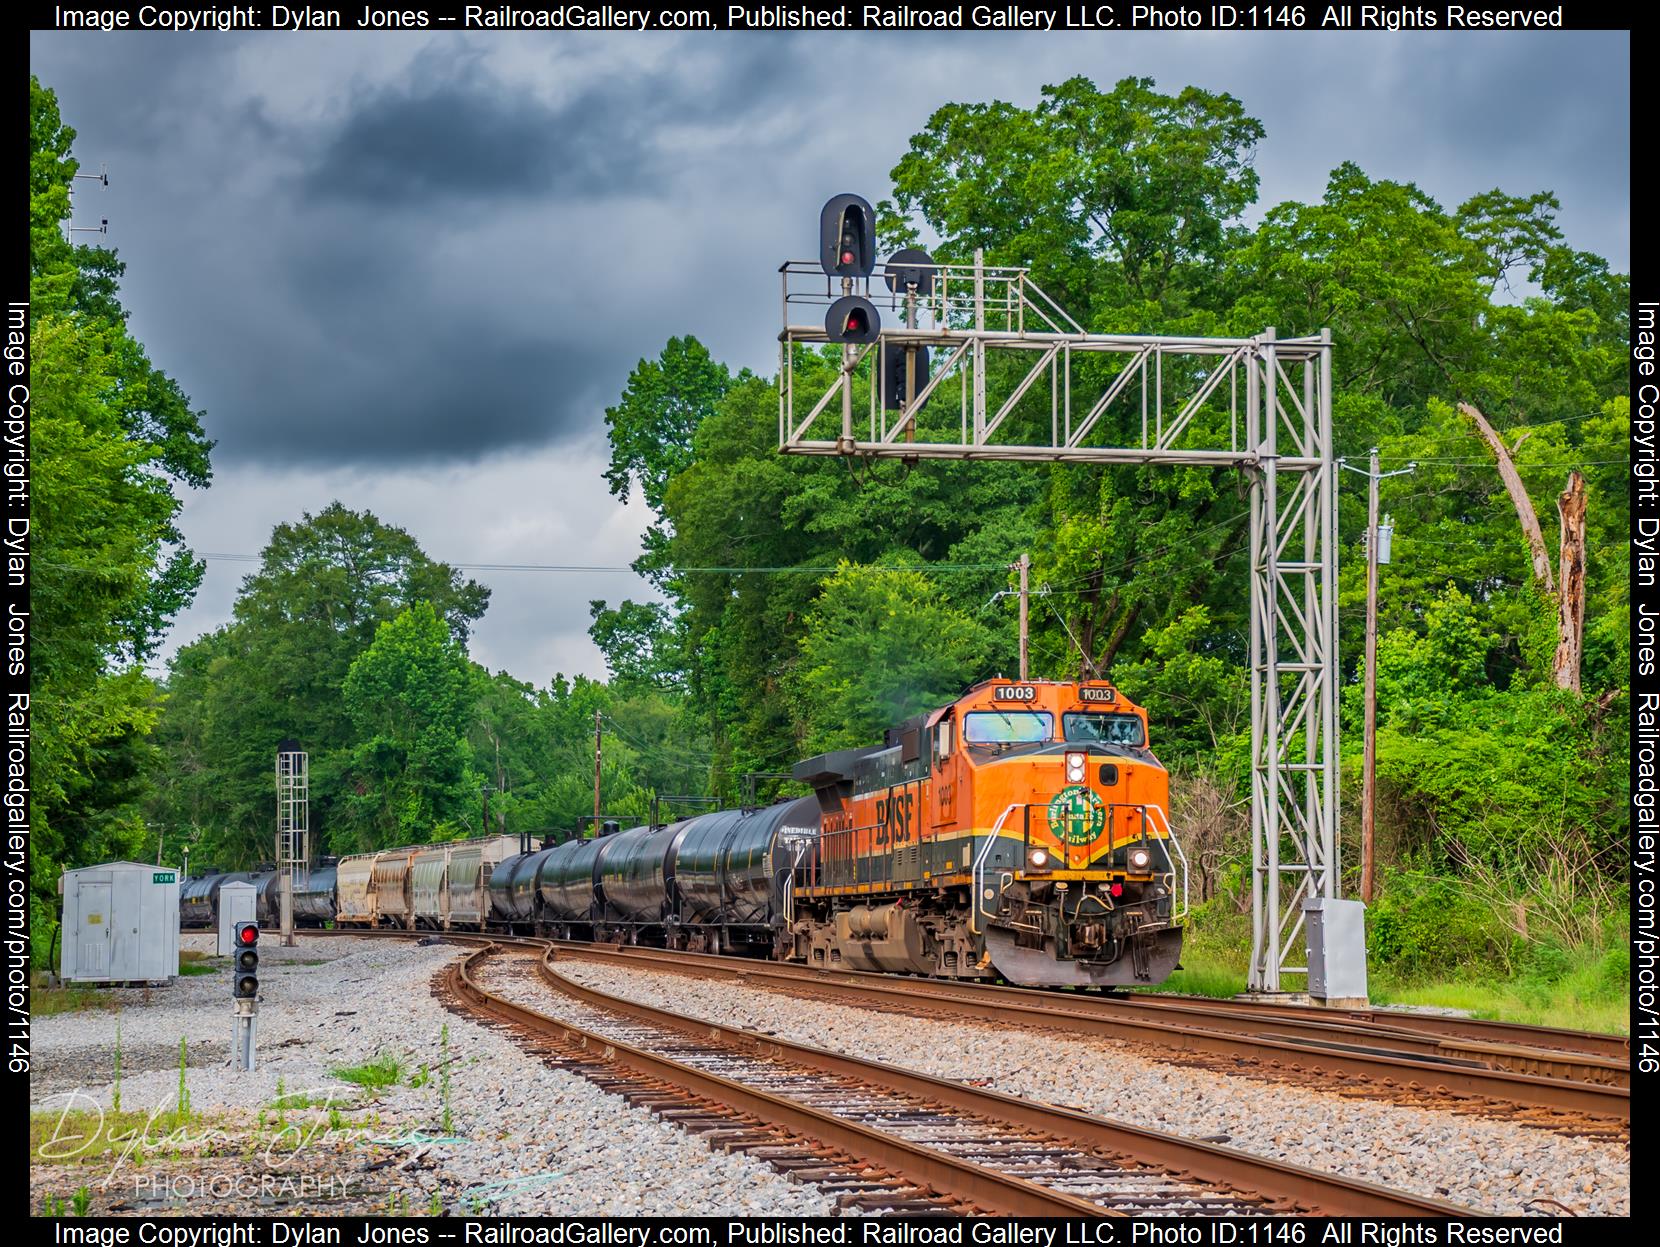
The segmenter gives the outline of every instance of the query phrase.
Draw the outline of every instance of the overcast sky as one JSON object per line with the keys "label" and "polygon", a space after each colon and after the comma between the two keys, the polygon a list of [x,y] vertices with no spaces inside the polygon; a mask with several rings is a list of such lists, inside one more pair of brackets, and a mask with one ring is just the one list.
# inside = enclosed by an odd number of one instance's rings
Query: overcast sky
{"label": "overcast sky", "polygon": [[[603,415],[637,359],[656,355],[669,335],[694,333],[728,363],[770,372],[775,358],[778,262],[813,255],[818,206],[834,192],[888,195],[888,172],[939,104],[999,98],[1030,106],[1043,86],[1083,73],[1105,87],[1129,74],[1235,94],[1264,124],[1260,205],[1319,197],[1331,167],[1352,159],[1374,177],[1414,181],[1450,207],[1478,190],[1556,191],[1569,243],[1629,267],[1629,37],[1622,33],[768,35],[296,33],[206,34],[35,32],[31,68],[57,92],[84,168],[108,162],[111,186],[80,192],[77,219],[110,218],[110,242],[128,264],[123,296],[136,334],[204,411],[215,449],[213,487],[187,497],[181,527],[199,553],[257,555],[275,524],[338,500],[409,529],[433,557],[457,563],[628,564],[648,515],[607,493]],[[478,661],[543,685],[555,672],[604,674],[587,634],[588,599],[647,595],[632,573],[478,572],[494,596],[472,644]],[[174,625],[166,652],[225,621],[248,563],[214,558],[196,604]]]}

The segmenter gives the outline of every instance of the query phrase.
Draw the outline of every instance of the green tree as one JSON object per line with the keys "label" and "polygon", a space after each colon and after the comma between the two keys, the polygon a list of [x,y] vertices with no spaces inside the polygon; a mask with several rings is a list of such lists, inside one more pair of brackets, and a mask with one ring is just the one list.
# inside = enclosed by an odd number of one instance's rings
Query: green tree
{"label": "green tree", "polygon": [[204,567],[178,542],[176,485],[206,485],[210,444],[179,385],[155,368],[129,332],[117,292],[123,267],[111,250],[70,245],[62,231],[69,212],[69,187],[79,167],[72,154],[74,131],[63,123],[55,94],[30,76],[30,455],[32,460],[30,618],[33,881],[37,898],[46,899],[56,867],[133,853],[144,837],[138,804],[157,756],[148,739],[156,717],[154,687],[139,667],[173,617],[193,596]]}
{"label": "green tree", "polygon": [[883,730],[920,711],[948,702],[982,675],[988,641],[983,627],[966,614],[941,603],[929,578],[900,566],[860,567],[845,563],[829,578],[808,616],[791,682],[800,720],[807,726],[803,747],[812,752],[879,741]]}
{"label": "green tree", "polygon": [[1107,310],[1131,304],[1173,311],[1203,287],[1203,277],[1225,253],[1230,223],[1255,201],[1258,182],[1251,160],[1264,128],[1231,96],[1190,87],[1172,96],[1156,92],[1152,78],[1125,78],[1105,93],[1083,76],[1043,89],[1041,101],[1029,111],[1003,102],[945,105],[933,114],[892,173],[897,211],[885,204],[885,233],[910,240],[909,216],[920,215],[943,240],[942,258],[961,263],[980,247],[992,262],[1031,266],[1038,283],[1072,312],[1098,321]]}
{"label": "green tree", "polygon": [[358,740],[352,755],[346,815],[363,849],[455,838],[461,832],[463,812],[470,807],[480,777],[470,769],[471,752],[465,738],[478,688],[463,647],[430,603],[421,600],[378,627],[371,645],[353,661],[340,690]]}
{"label": "green tree", "polygon": [[311,755],[312,826],[329,844],[347,848],[358,843],[357,830],[345,816],[345,795],[359,733],[341,698],[351,664],[372,644],[380,627],[419,602],[427,604],[459,646],[488,605],[489,589],[430,559],[409,532],[337,502],[296,522],[276,525],[257,570],[245,579],[229,625],[180,649],[169,668],[168,697],[160,732],[178,772],[156,814],[158,820],[201,828],[203,860],[243,866],[268,857],[271,832],[271,766],[276,744],[287,737],[300,741]]}
{"label": "green tree", "polygon": [[631,486],[637,483],[648,506],[659,508],[668,480],[691,462],[693,435],[734,380],[731,373],[693,336],[671,338],[656,361],[640,360],[629,377],[619,403],[605,411],[612,453],[606,476],[613,494],[626,500]]}

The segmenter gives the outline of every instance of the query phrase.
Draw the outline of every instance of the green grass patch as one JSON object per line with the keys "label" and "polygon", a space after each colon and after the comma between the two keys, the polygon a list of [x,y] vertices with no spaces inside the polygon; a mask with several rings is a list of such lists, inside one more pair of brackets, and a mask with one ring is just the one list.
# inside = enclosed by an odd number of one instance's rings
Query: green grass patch
{"label": "green grass patch", "polygon": [[[1387,962],[1380,954],[1389,948],[1390,932],[1382,940],[1370,938],[1369,990],[1372,1003],[1450,1008],[1491,1020],[1615,1034],[1630,1033],[1629,951],[1622,930],[1610,930],[1602,940],[1567,949],[1546,941],[1511,946],[1508,964],[1464,952],[1468,959],[1451,964],[1431,964],[1411,955]],[[1247,990],[1251,918],[1214,902],[1195,911],[1185,936],[1180,968],[1166,982],[1146,990],[1219,998],[1231,997]],[[1301,975],[1288,978],[1287,987],[1300,991],[1305,981]]]}
{"label": "green grass patch", "polygon": [[179,969],[179,975],[183,977],[195,977],[211,975],[217,973],[223,967],[198,963],[181,963]]}
{"label": "green grass patch", "polygon": [[398,1058],[390,1053],[381,1053],[371,1061],[360,1065],[337,1068],[331,1071],[332,1076],[346,1082],[361,1086],[369,1090],[377,1090],[397,1084],[403,1077],[403,1067]]}
{"label": "green grass patch", "polygon": [[117,1002],[105,990],[93,986],[71,984],[57,987],[34,986],[31,992],[30,1001],[31,1013],[35,1016],[53,1015],[81,1011],[113,1008]]}
{"label": "green grass patch", "polygon": [[1225,961],[1202,955],[1190,956],[1184,954],[1180,968],[1165,983],[1145,990],[1218,998],[1226,998],[1246,991],[1248,979],[1243,964],[1237,966]]}
{"label": "green grass patch", "polygon": [[1395,977],[1386,970],[1374,974],[1370,987],[1374,1003],[1434,1006],[1464,1010],[1486,1019],[1614,1034],[1630,1034],[1629,950],[1621,944],[1565,950],[1549,944],[1533,945],[1516,974],[1508,978],[1473,970],[1466,976]]}
{"label": "green grass patch", "polygon": [[179,951],[180,964],[201,962],[216,958],[216,954],[204,950],[187,949]]}
{"label": "green grass patch", "polygon": [[31,1164],[96,1164],[124,1155],[135,1158],[176,1149],[181,1143],[223,1133],[212,1124],[174,1110],[153,1115],[145,1112],[88,1109],[65,1111],[31,1111],[29,1123],[29,1151]]}

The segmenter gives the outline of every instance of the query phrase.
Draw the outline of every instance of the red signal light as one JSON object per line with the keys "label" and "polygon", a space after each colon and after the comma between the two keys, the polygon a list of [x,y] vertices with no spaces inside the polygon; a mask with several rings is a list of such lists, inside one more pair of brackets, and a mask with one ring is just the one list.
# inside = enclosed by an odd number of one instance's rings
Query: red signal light
{"label": "red signal light", "polygon": [[848,315],[845,326],[845,332],[849,334],[864,334],[867,330],[868,326],[862,310],[856,309]]}
{"label": "red signal light", "polygon": [[1122,896],[1124,891],[1124,885],[1119,882],[1112,882],[1109,889],[1111,897],[1117,898]]}
{"label": "red signal light", "polygon": [[238,937],[241,943],[245,945],[252,945],[258,942],[259,932],[257,926],[250,924],[244,924],[239,928]]}

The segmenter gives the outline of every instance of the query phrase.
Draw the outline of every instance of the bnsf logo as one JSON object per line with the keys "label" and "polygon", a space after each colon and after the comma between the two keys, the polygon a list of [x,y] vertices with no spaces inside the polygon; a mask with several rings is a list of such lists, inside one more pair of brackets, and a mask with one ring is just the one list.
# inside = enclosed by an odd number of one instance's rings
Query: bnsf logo
{"label": "bnsf logo", "polygon": [[1006,685],[994,687],[993,699],[1026,702],[1035,702],[1037,694],[1036,686],[1028,685]]}

